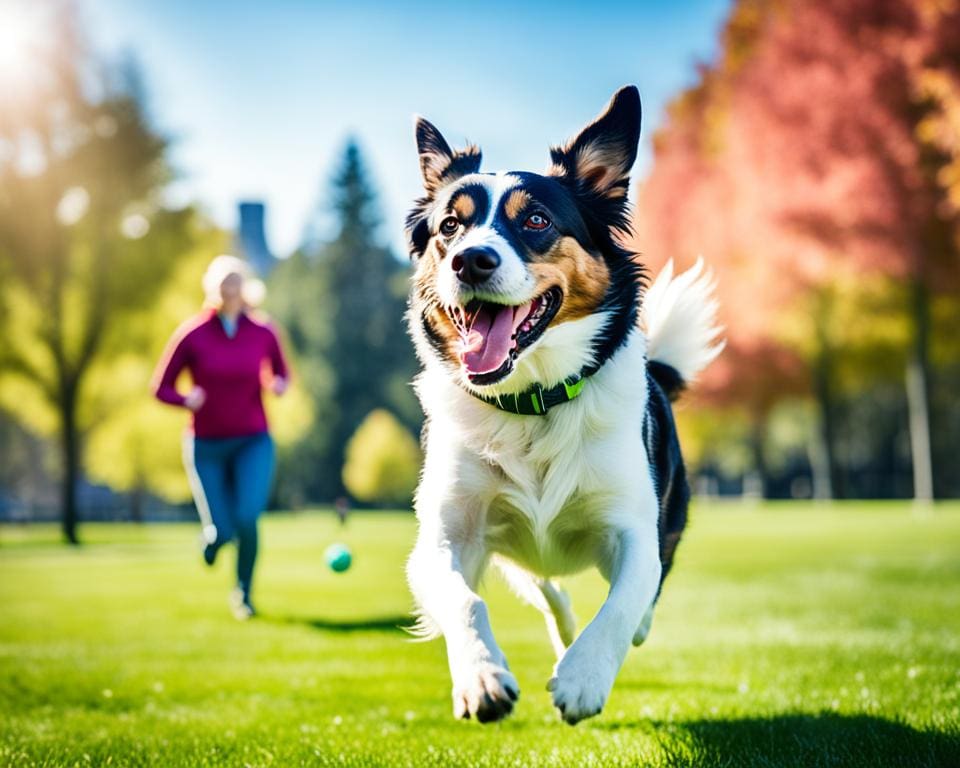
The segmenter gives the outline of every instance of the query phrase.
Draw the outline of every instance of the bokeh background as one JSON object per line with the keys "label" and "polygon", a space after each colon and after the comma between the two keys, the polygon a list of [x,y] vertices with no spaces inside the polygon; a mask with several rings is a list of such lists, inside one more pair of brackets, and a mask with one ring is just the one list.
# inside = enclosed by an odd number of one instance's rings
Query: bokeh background
{"label": "bokeh background", "polygon": [[[687,0],[683,2],[341,3],[301,0],[0,0],[0,766],[458,766],[933,767],[960,765],[960,260],[960,3],[955,0]],[[409,503],[420,462],[421,413],[409,385],[417,366],[402,320],[410,271],[401,227],[408,205],[421,192],[411,115],[427,115],[453,143],[479,142],[487,169],[546,169],[549,146],[575,134],[621,85],[633,82],[642,90],[644,131],[630,199],[635,208],[630,244],[652,277],[671,259],[682,270],[702,255],[714,272],[728,347],[678,404],[676,414],[696,496],[675,565],[665,584],[649,641],[629,654],[603,713],[573,729],[560,722],[545,686],[554,664],[541,617],[494,577],[479,587],[523,694],[510,720],[492,727],[452,720],[444,643],[407,643],[412,608],[403,568],[417,531]],[[295,376],[284,398],[266,397],[280,458],[271,512],[261,518],[255,620],[238,624],[227,609],[233,552],[204,569],[179,446],[188,414],[153,401],[150,377],[174,329],[201,307],[200,277],[212,257],[225,251],[246,258],[268,286],[266,310],[280,328]],[[564,579],[582,628],[607,593],[597,572]],[[348,572],[330,571],[322,553],[337,542],[354,552]]]}
{"label": "bokeh background", "polygon": [[294,509],[347,497],[360,506],[405,506],[416,480],[421,414],[408,385],[416,367],[402,318],[408,272],[401,229],[405,207],[420,190],[410,116],[425,113],[454,141],[478,141],[488,168],[544,169],[549,145],[571,136],[626,81],[640,85],[646,111],[643,144],[635,176],[633,246],[652,276],[671,258],[682,269],[702,254],[715,273],[728,347],[678,409],[682,438],[698,494],[777,498],[942,498],[960,495],[960,333],[960,10],[947,0],[816,2],[699,0],[668,8],[659,4],[485,4],[482,11],[424,4],[226,3],[1,0],[0,25],[0,520],[60,519],[71,541],[83,519],[170,519],[192,515],[178,451],[185,414],[150,399],[149,378],[170,334],[200,303],[199,277],[212,255],[229,250],[247,258],[269,285],[267,309],[282,329],[295,370],[294,391],[269,405],[281,453],[274,507]]}

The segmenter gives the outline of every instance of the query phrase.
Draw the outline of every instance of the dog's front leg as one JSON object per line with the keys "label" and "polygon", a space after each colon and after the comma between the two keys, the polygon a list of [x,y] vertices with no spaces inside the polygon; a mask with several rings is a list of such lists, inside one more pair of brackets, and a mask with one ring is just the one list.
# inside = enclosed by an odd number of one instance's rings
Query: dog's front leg
{"label": "dog's front leg", "polygon": [[548,688],[552,693],[553,702],[566,722],[573,724],[599,713],[604,705],[642,617],[655,597],[661,570],[656,529],[648,530],[639,528],[625,530],[616,538],[610,562],[610,592],[599,612],[558,662]]}
{"label": "dog's front leg", "polygon": [[475,717],[482,723],[501,719],[510,713],[519,695],[519,686],[508,668],[505,657],[494,640],[485,603],[474,591],[485,559],[479,547],[455,543],[432,525],[422,523],[418,541],[408,563],[408,576],[412,590],[426,619],[434,623],[445,638],[453,687],[453,714],[459,718]]}

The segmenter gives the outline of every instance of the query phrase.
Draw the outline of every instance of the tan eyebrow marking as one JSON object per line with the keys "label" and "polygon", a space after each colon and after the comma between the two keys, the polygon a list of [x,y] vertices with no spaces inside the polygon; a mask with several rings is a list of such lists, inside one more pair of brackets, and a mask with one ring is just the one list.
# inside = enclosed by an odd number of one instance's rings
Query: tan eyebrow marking
{"label": "tan eyebrow marking", "polygon": [[504,209],[509,219],[515,220],[527,205],[531,202],[532,198],[526,191],[519,189],[514,189],[509,195],[506,200]]}
{"label": "tan eyebrow marking", "polygon": [[452,203],[452,207],[458,217],[463,221],[470,219],[476,212],[476,204],[471,195],[466,193],[460,193],[454,199]]}

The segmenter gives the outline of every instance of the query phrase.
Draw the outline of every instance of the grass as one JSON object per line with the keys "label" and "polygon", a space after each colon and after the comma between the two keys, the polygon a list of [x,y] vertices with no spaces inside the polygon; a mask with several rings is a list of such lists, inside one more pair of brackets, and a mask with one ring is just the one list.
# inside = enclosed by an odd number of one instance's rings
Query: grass
{"label": "grass", "polygon": [[[0,766],[120,765],[653,766],[960,766],[960,505],[943,506],[924,516],[901,504],[710,506],[700,504],[667,584],[648,644],[631,652],[603,714],[572,729],[558,720],[544,687],[553,666],[540,616],[514,599],[496,576],[486,585],[496,633],[523,688],[518,710],[503,724],[488,726],[452,720],[443,643],[411,643],[397,626],[406,623],[409,599],[401,568],[415,531],[412,518],[399,515],[358,515],[341,531],[330,514],[269,516],[263,523],[257,594],[261,618],[247,624],[234,623],[226,609],[232,551],[209,573],[200,566],[195,526],[86,525],[83,548],[67,549],[53,527],[0,527]],[[588,618],[601,601],[605,585],[593,574],[569,582],[579,618]],[[339,539],[354,550],[355,566],[337,576],[323,565],[322,549]]]}

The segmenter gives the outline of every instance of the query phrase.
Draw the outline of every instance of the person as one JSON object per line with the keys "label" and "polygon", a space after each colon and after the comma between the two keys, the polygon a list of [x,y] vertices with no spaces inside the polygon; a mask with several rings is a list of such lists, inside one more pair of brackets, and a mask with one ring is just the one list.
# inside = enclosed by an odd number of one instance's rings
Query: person
{"label": "person", "polygon": [[[212,261],[203,277],[204,311],[181,326],[171,340],[154,377],[154,394],[159,400],[192,411],[192,424],[185,434],[182,456],[202,526],[201,540],[204,562],[212,567],[220,549],[231,540],[237,539],[236,587],[230,594],[230,605],[235,616],[242,621],[256,614],[251,598],[253,573],[258,547],[257,519],[268,501],[274,471],[275,455],[261,396],[267,364],[273,375],[267,382],[275,395],[282,395],[288,387],[289,373],[278,337],[269,324],[250,313],[264,295],[263,283],[253,277],[246,262],[223,254]],[[185,395],[176,389],[177,377],[186,369],[193,385]]]}

